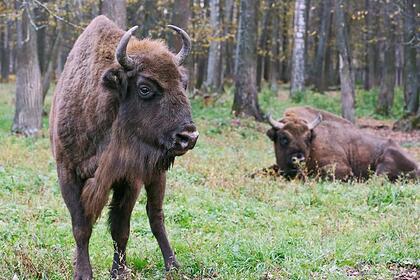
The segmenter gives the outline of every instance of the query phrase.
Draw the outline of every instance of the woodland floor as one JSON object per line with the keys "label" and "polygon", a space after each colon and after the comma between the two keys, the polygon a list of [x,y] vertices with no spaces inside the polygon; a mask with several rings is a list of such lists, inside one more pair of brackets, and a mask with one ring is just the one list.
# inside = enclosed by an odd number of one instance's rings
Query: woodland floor
{"label": "woodland floor", "polygon": [[[177,160],[168,174],[167,192],[164,205],[168,235],[182,268],[165,275],[160,252],[149,227],[145,211],[145,196],[143,191],[133,212],[128,250],[128,264],[132,271],[132,279],[271,279],[419,279],[420,269],[419,203],[420,185],[416,182],[399,181],[394,184],[379,176],[364,182],[287,181],[281,178],[259,176],[251,178],[250,174],[274,163],[274,152],[265,132],[269,126],[247,119],[233,120],[230,111],[233,91],[228,92],[210,103],[199,98],[192,100],[193,115],[201,135],[195,149]],[[47,129],[47,118],[44,118],[43,134],[34,140],[9,134],[13,118],[13,84],[0,85],[0,279],[12,279],[15,274],[20,279],[70,279],[72,274],[72,261],[74,246],[69,215],[60,195],[54,163],[51,155]],[[393,132],[390,127],[402,112],[402,97],[399,91],[396,96],[395,107],[390,117],[386,118],[372,114],[377,92],[358,91],[357,98],[358,125],[371,132],[393,138],[420,161],[420,132],[408,133]],[[278,95],[264,89],[260,96],[261,107],[266,111],[270,111],[279,118],[286,107],[307,104],[336,113],[340,111],[339,98],[336,93],[319,94],[308,93],[295,103],[287,99],[283,88]],[[107,279],[112,260],[112,243],[104,213],[95,226],[89,246],[95,279]]]}

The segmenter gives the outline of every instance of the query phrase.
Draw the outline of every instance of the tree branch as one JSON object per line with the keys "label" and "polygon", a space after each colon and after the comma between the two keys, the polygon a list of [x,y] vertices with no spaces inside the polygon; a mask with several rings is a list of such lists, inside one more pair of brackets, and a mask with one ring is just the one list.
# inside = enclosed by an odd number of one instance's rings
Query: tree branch
{"label": "tree branch", "polygon": [[37,0],[33,0],[34,2],[35,3],[44,9],[52,16],[58,20],[63,22],[69,25],[78,29],[82,30],[85,29],[81,26],[80,26],[68,21],[62,17],[59,16],[52,11],[44,4]]}

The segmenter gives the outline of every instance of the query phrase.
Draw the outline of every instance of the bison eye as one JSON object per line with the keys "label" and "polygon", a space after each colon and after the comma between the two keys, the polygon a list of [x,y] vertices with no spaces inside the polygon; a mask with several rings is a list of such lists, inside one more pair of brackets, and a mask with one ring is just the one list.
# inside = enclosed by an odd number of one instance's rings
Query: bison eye
{"label": "bison eye", "polygon": [[152,90],[147,86],[143,85],[139,87],[139,93],[142,98],[146,98],[151,96],[153,94]]}
{"label": "bison eye", "polygon": [[285,147],[286,146],[288,145],[289,141],[286,137],[281,137],[279,140],[280,145]]}

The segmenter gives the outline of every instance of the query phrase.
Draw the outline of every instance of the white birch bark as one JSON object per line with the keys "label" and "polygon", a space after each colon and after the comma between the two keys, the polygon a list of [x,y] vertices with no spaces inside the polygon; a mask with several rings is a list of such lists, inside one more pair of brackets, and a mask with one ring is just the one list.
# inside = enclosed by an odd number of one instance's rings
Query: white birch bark
{"label": "white birch bark", "polygon": [[303,91],[304,87],[305,69],[305,31],[306,33],[305,15],[306,7],[305,0],[296,0],[295,4],[294,27],[294,42],[292,56],[292,61],[291,84],[290,95],[292,98],[296,97],[298,93]]}

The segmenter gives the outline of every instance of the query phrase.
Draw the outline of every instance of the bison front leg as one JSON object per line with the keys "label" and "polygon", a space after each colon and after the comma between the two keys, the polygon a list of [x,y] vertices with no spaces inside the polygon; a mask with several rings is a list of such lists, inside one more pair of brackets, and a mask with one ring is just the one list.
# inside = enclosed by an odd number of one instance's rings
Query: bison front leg
{"label": "bison front leg", "polygon": [[74,279],[83,280],[92,279],[92,270],[89,258],[88,246],[92,230],[92,223],[86,216],[84,213],[80,198],[82,189],[82,181],[74,176],[75,172],[70,171],[64,168],[58,167],[58,175],[62,196],[71,215],[73,235],[76,242],[76,246],[74,264]]}
{"label": "bison front leg", "polygon": [[349,179],[354,175],[350,166],[349,166],[345,163],[331,163],[333,164],[328,164],[320,168],[320,174],[323,178],[327,178],[331,180],[340,180],[345,181]]}
{"label": "bison front leg", "polygon": [[158,243],[162,253],[164,260],[166,272],[167,271],[171,270],[173,267],[178,268],[179,266],[172,249],[169,243],[164,225],[164,215],[162,207],[163,203],[164,196],[166,183],[166,174],[162,173],[147,184],[146,183],[145,187],[147,194],[147,202],[146,209],[151,229]]}
{"label": "bison front leg", "polygon": [[113,197],[110,205],[109,220],[111,233],[114,244],[114,254],[113,263],[111,271],[111,279],[129,279],[130,273],[126,265],[126,247],[129,236],[131,214],[136,202],[140,189],[140,185],[130,185],[124,181],[113,186]]}

